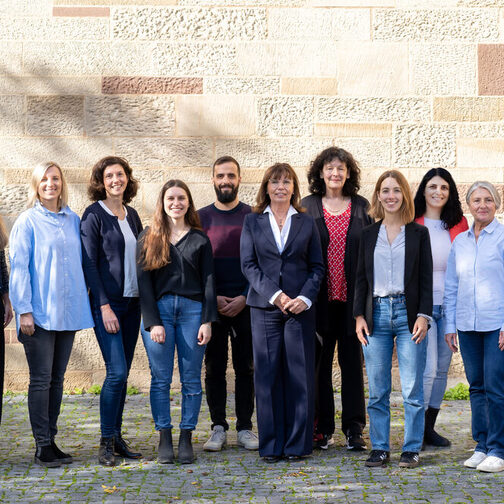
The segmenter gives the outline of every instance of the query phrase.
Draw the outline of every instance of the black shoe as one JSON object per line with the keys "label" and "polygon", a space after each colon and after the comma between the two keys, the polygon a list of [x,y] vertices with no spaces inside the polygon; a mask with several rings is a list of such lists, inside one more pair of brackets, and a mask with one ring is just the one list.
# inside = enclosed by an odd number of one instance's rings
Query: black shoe
{"label": "black shoe", "polygon": [[354,432],[348,431],[346,435],[346,446],[347,450],[359,451],[363,451],[367,448],[361,432]]}
{"label": "black shoe", "polygon": [[56,445],[54,440],[51,441],[51,446],[55,455],[56,455],[57,460],[58,458],[62,464],[69,464],[73,462],[73,457],[69,454],[62,452]]}
{"label": "black shoe", "polygon": [[34,462],[39,465],[44,467],[51,468],[59,467],[62,465],[62,461],[57,457],[51,445],[45,446],[38,446],[34,458]]}
{"label": "black shoe", "polygon": [[275,463],[279,462],[282,458],[282,457],[274,455],[270,455],[272,456],[266,456],[262,457],[263,461],[267,463]]}
{"label": "black shoe", "polygon": [[114,454],[114,437],[106,438],[100,438],[100,444],[98,458],[99,463],[104,466],[111,467],[115,466],[116,462]]}
{"label": "black shoe", "polygon": [[302,460],[303,458],[302,456],[298,455],[287,455],[286,457],[287,461],[292,462],[297,462]]}
{"label": "black shoe", "polygon": [[378,467],[382,466],[386,464],[390,461],[390,452],[385,451],[381,450],[372,450],[369,457],[365,462],[365,466],[370,467]]}
{"label": "black shoe", "polygon": [[439,409],[429,407],[425,412],[425,425],[423,446],[426,445],[430,445],[438,447],[447,447],[451,446],[451,442],[446,438],[437,433],[434,429],[434,427],[439,411]]}
{"label": "black shoe", "polygon": [[160,437],[158,449],[158,463],[163,464],[174,464],[174,454],[172,438],[172,429],[160,429]]}
{"label": "black shoe", "polygon": [[399,467],[408,468],[413,468],[418,466],[419,464],[419,454],[416,452],[403,452],[401,455],[399,463]]}
{"label": "black shoe", "polygon": [[119,456],[125,458],[133,459],[137,459],[142,457],[142,453],[138,452],[133,452],[128,445],[124,439],[119,435],[118,437],[114,437],[114,455]]}
{"label": "black shoe", "polygon": [[191,440],[192,436],[192,431],[185,429],[181,429],[180,433],[178,449],[178,459],[179,463],[184,464],[189,464],[194,462],[195,458]]}
{"label": "black shoe", "polygon": [[332,435],[320,434],[318,435],[317,435],[313,442],[313,448],[321,449],[323,450],[327,450],[329,446],[333,445],[334,444],[334,440]]}

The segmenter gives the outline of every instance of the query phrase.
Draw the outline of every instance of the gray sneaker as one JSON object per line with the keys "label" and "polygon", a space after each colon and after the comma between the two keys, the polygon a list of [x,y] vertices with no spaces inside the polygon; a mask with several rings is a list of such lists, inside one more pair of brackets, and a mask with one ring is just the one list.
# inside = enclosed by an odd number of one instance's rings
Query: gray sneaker
{"label": "gray sneaker", "polygon": [[220,451],[226,444],[227,434],[223,426],[217,425],[213,429],[210,437],[205,443],[203,447],[204,451],[214,451],[212,452]]}
{"label": "gray sneaker", "polygon": [[243,447],[248,450],[258,450],[259,446],[259,441],[257,435],[253,432],[249,430],[242,430],[237,432],[237,444]]}

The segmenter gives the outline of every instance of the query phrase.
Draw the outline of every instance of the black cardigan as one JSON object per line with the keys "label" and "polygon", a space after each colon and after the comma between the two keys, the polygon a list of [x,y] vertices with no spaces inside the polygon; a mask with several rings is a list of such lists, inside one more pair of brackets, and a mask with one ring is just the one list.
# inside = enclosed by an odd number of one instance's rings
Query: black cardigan
{"label": "black cardigan", "polygon": [[[355,338],[355,325],[353,317],[353,308],[354,288],[360,238],[362,229],[374,222],[368,214],[369,202],[363,197],[356,195],[351,198],[351,213],[345,248],[344,267],[347,286],[346,320],[347,335]],[[329,243],[329,235],[323,214],[322,197],[316,194],[312,194],[302,199],[302,206],[306,208],[307,213],[314,218],[320,236],[323,254],[324,264],[327,272],[327,251]],[[328,323],[328,295],[327,280],[323,280],[316,303],[316,312],[317,332],[322,335],[329,330]]]}
{"label": "black cardigan", "polygon": [[[433,299],[433,267],[429,233],[427,228],[414,222],[405,225],[405,255],[404,284],[409,330],[413,333],[413,327],[419,313],[432,317]],[[373,295],[374,273],[374,252],[382,220],[363,229],[361,239],[355,288],[354,309],[354,317],[364,314],[370,333],[373,329]]]}

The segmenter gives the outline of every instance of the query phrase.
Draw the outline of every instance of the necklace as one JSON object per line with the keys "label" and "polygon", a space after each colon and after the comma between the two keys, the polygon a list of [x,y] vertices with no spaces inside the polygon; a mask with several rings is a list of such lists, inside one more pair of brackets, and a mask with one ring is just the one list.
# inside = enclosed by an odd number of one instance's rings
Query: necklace
{"label": "necklace", "polygon": [[283,228],[287,215],[288,211],[282,216],[284,217],[278,216],[276,212],[272,210],[274,216],[276,220],[280,230]]}
{"label": "necklace", "polygon": [[330,213],[336,215],[341,213],[346,209],[348,205],[348,201],[344,199],[342,205],[341,205],[337,208],[333,208],[328,204],[328,200],[326,199],[323,203],[325,209]]}
{"label": "necklace", "polygon": [[177,232],[173,229],[171,230],[170,237],[170,242],[172,243],[176,243],[187,233],[189,229],[188,227],[184,227],[183,229],[178,232]]}

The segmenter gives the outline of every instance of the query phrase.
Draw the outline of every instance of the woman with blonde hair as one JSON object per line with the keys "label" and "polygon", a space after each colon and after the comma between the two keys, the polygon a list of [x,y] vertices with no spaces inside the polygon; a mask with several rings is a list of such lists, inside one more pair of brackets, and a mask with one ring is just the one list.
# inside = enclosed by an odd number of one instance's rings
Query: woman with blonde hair
{"label": "woman with blonde hair", "polygon": [[419,463],[419,452],[422,446],[424,430],[423,378],[426,356],[426,345],[424,340],[432,314],[432,282],[433,268],[428,229],[414,222],[414,206],[411,191],[405,177],[396,170],[385,171],[379,178],[373,193],[370,215],[378,221],[363,230],[360,245],[355,289],[354,310],[357,336],[363,347],[369,390],[368,412],[370,421],[371,454],[365,463],[367,467],[382,466],[390,460],[390,405],[392,356],[395,339],[397,351],[405,415],[404,442],[399,467],[416,467]]}
{"label": "woman with blonde hair", "polygon": [[79,229],[79,217],[67,206],[68,190],[62,170],[55,162],[47,162],[37,165],[33,172],[29,190],[28,209],[21,213],[13,226],[10,237],[10,261],[11,265],[10,292],[13,306],[15,310],[19,341],[23,344],[30,372],[30,381],[28,393],[28,407],[32,429],[36,444],[35,463],[47,467],[56,467],[73,461],[72,456],[61,451],[56,444],[57,424],[62,397],[64,376],[72,348],[75,332],[93,326],[86,286],[82,269]]}

